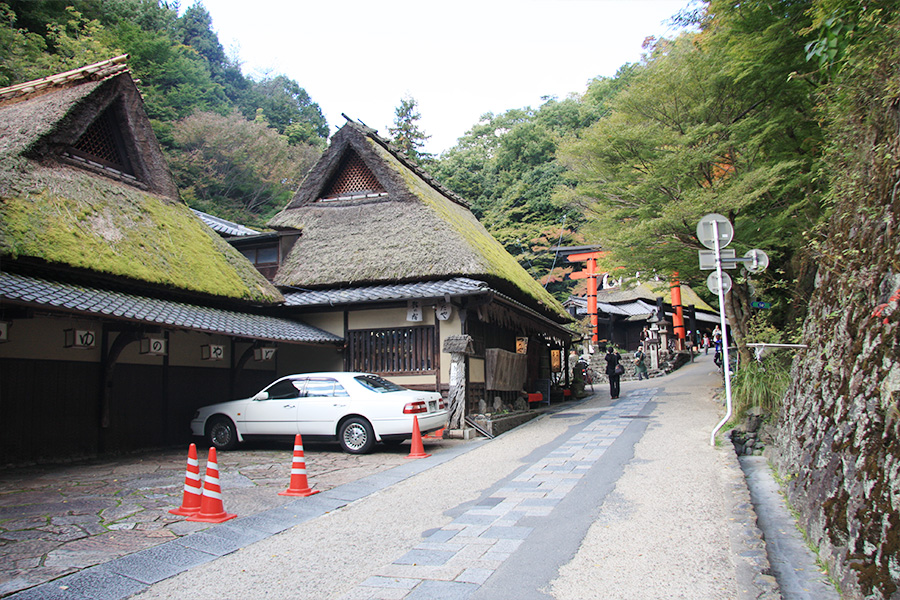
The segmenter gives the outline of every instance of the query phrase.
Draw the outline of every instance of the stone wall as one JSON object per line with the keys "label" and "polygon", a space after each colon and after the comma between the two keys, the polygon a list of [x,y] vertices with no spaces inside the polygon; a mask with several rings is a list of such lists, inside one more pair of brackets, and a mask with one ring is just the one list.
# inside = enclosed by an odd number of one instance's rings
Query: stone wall
{"label": "stone wall", "polygon": [[[871,89],[859,94],[861,104],[879,99],[859,111],[868,117],[848,124],[844,146],[833,153],[835,207],[821,246],[815,246],[818,274],[801,340],[810,347],[795,359],[792,370],[793,382],[784,400],[775,437],[774,464],[787,483],[788,500],[799,513],[802,525],[839,583],[845,598],[900,599],[900,305],[900,241],[895,234],[900,223],[900,152],[900,106],[895,85],[890,92],[879,92],[874,75]],[[895,58],[890,58],[883,72],[894,73]]]}

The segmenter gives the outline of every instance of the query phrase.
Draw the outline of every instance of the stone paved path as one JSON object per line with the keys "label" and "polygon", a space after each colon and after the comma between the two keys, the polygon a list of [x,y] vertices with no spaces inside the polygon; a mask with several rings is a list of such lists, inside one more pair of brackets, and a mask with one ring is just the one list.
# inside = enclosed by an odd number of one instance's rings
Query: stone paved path
{"label": "stone paved path", "polygon": [[549,515],[612,445],[630,423],[632,418],[639,414],[655,389],[632,392],[609,409],[598,419],[562,445],[539,458],[508,484],[431,535],[402,557],[386,566],[346,596],[343,600],[407,600],[468,598],[512,555],[534,530],[533,526],[524,524]]}
{"label": "stone paved path", "polygon": [[[0,597],[68,574],[207,529],[210,524],[190,522],[167,511],[181,504],[187,451],[163,451],[64,465],[8,469],[0,471]],[[289,485],[293,445],[289,443],[261,442],[218,455],[226,511],[246,516],[287,504],[292,498],[276,495]],[[379,449],[376,453],[361,456],[345,454],[334,444],[305,444],[309,487],[322,491],[404,464],[410,445]],[[429,449],[454,445],[456,441],[426,438]],[[198,450],[201,474],[205,472],[206,450]]]}

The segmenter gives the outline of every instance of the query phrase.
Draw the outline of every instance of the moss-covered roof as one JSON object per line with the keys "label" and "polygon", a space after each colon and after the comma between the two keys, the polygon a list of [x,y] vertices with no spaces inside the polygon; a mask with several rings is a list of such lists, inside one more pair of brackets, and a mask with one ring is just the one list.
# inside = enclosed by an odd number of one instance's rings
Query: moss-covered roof
{"label": "moss-covered roof", "polygon": [[[393,282],[408,282],[451,277],[466,277],[484,280],[497,289],[559,322],[571,320],[562,305],[534,280],[470,212],[465,202],[442,189],[425,174],[406,161],[372,130],[350,122],[335,135],[329,148],[301,186],[291,203],[268,223],[271,227],[300,229],[303,233],[280,269],[275,281],[278,285],[314,288]],[[386,192],[367,197],[319,201],[346,152],[356,152]]]}
{"label": "moss-covered roof", "polygon": [[[0,257],[66,269],[117,277],[134,284],[261,304],[281,303],[284,297],[239,253],[201,222],[179,198],[142,106],[141,98],[127,71],[119,70],[99,82],[76,76],[22,92],[22,87],[0,89],[0,224]],[[98,165],[81,165],[66,153],[98,115],[111,106],[115,108],[126,146],[137,176],[130,179]],[[41,123],[29,130],[27,123]]]}

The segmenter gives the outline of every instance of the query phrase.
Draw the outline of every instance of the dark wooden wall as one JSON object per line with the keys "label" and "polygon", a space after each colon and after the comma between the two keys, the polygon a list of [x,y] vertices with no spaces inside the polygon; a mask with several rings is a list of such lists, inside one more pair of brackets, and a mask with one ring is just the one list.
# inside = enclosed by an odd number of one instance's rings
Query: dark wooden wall
{"label": "dark wooden wall", "polygon": [[253,395],[275,378],[270,371],[244,370],[238,378],[235,393],[230,393],[231,373],[228,369],[117,364],[115,368],[110,407],[110,427],[100,428],[101,373],[100,364],[80,362],[4,359],[0,363],[0,465],[60,460],[186,444],[192,441],[189,424],[196,409],[205,405]]}

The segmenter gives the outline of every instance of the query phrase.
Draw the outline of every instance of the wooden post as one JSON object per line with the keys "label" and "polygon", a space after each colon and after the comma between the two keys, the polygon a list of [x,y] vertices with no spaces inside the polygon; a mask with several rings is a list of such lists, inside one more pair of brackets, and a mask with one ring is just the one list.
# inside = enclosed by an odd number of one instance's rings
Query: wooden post
{"label": "wooden post", "polygon": [[673,308],[673,333],[678,340],[684,340],[686,336],[685,328],[681,295],[680,283],[677,272],[675,271],[671,285],[671,304]]}
{"label": "wooden post", "polygon": [[443,351],[451,354],[448,401],[450,414],[448,428],[452,430],[464,429],[464,422],[466,410],[466,390],[468,381],[466,371],[466,358],[474,353],[473,337],[466,335],[454,335],[445,339]]}

